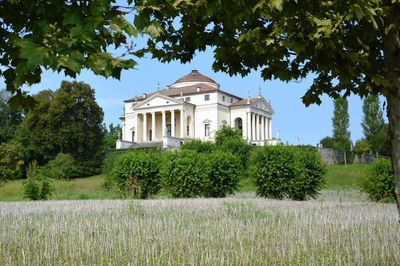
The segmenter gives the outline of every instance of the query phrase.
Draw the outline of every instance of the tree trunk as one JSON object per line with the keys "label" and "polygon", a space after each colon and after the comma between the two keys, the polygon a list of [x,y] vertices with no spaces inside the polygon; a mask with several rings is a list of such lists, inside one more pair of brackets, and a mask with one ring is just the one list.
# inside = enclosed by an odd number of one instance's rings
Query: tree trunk
{"label": "tree trunk", "polygon": [[344,161],[346,167],[347,165],[347,160],[346,155],[346,151],[344,151]]}
{"label": "tree trunk", "polygon": [[395,195],[399,217],[399,223],[400,221],[400,97],[387,97],[388,111],[389,126],[390,134],[390,139],[392,147],[392,164],[394,172],[395,178]]}

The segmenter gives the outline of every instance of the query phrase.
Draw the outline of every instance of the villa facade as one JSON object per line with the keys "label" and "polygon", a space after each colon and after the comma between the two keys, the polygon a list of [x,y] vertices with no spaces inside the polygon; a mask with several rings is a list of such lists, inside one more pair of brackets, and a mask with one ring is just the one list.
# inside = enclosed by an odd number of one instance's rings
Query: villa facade
{"label": "villa facade", "polygon": [[201,74],[195,69],[191,73],[179,79],[165,89],[158,88],[156,92],[125,100],[124,114],[120,117],[122,124],[122,139],[117,141],[117,148],[126,148],[155,143],[162,143],[164,147],[171,146],[178,146],[185,141],[193,139],[209,140],[213,142],[216,131],[223,125],[235,127],[241,130],[243,138],[253,145],[276,144],[280,140],[272,138],[272,116],[274,112],[270,104],[262,97],[260,91],[257,98],[250,98],[244,99],[219,89],[220,85],[210,78]]}

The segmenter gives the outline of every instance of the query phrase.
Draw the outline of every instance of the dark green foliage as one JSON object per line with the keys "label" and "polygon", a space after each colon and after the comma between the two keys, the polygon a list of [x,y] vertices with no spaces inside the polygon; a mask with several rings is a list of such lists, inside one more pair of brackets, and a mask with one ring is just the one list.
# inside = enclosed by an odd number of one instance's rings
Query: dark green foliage
{"label": "dark green foliage", "polygon": [[208,141],[204,141],[206,142],[199,140],[195,139],[188,142],[185,142],[179,149],[190,150],[200,153],[206,153],[210,154],[214,152],[216,149],[216,145],[213,143]]}
{"label": "dark green foliage", "polygon": [[105,152],[105,156],[102,168],[102,173],[109,175],[111,174],[112,170],[114,167],[115,162],[119,156],[123,154],[140,150],[140,151],[155,152],[159,149],[156,147],[142,147],[144,148],[132,149],[107,149]]}
{"label": "dark green foliage", "polygon": [[233,154],[221,151],[217,151],[213,153],[208,155],[206,159],[207,169],[209,170],[208,175],[207,184],[204,196],[211,197],[224,197],[229,194],[233,193],[234,189],[236,189],[238,184],[242,168],[240,160]]}
{"label": "dark green foliage", "polygon": [[136,150],[120,155],[116,161],[112,173],[116,183],[125,196],[131,196],[144,199],[156,194],[160,188],[160,183],[158,175],[161,164],[162,163],[160,153],[156,152],[147,152],[144,150]]}
{"label": "dark green foliage", "polygon": [[44,166],[40,169],[39,174],[40,176],[45,177],[56,179],[68,179],[72,178],[79,177],[79,172],[76,166],[76,163],[73,157],[69,154],[59,153],[55,158],[54,160],[50,160],[49,163]]}
{"label": "dark green foliage", "polygon": [[32,161],[27,168],[27,178],[24,182],[24,197],[33,200],[46,200],[54,193],[55,189],[51,179],[43,176],[38,176],[37,173],[38,167],[36,161]]}
{"label": "dark green foliage", "polygon": [[361,183],[362,191],[368,194],[369,198],[374,201],[389,202],[395,202],[395,181],[394,174],[391,161],[387,159],[376,159],[373,163],[369,165],[367,172],[367,176]]}
{"label": "dark green foliage", "polygon": [[247,143],[242,137],[240,130],[228,126],[224,126],[216,132],[216,136],[215,140],[217,148],[225,152],[230,152],[239,158],[243,169],[247,169],[249,160],[251,149],[252,151],[252,146]]}
{"label": "dark green foliage", "polygon": [[103,118],[103,110],[96,104],[94,90],[90,86],[82,82],[72,82],[63,81],[60,89],[54,92],[49,90],[40,92],[35,98],[37,102],[36,108],[29,111],[20,127],[25,127],[24,133],[29,135],[34,147],[34,157],[40,165],[44,165],[50,160],[54,159],[59,152],[71,154],[74,158],[79,175],[83,177],[95,174],[100,172],[103,158],[102,150],[103,138],[103,132],[101,126]]}
{"label": "dark green foliage", "polygon": [[122,136],[122,129],[120,125],[114,126],[112,122],[107,128],[105,122],[102,126],[104,138],[103,141],[103,145],[105,150],[110,149],[115,149],[116,147],[116,141],[118,138],[118,136]]}
{"label": "dark green foliage", "polygon": [[296,200],[303,200],[316,197],[323,184],[323,176],[326,171],[326,166],[322,163],[318,153],[314,150],[308,149],[300,149],[290,146],[265,146],[256,149],[253,154],[252,159],[251,172],[257,187],[257,194],[264,197],[268,197],[278,199],[288,198]]}
{"label": "dark green foliage", "polygon": [[160,170],[160,176],[166,190],[174,197],[184,198],[185,197],[195,197],[204,195],[204,191],[208,188],[207,184],[208,174],[208,166],[206,163],[206,155],[192,150],[185,149],[168,152]]}
{"label": "dark green foliage", "polygon": [[348,131],[349,125],[348,102],[346,98],[338,97],[334,102],[334,115],[332,119],[333,129],[333,136],[335,148],[343,152],[350,150],[350,132]]}
{"label": "dark green foliage", "polygon": [[297,200],[306,200],[310,198],[316,198],[318,195],[324,184],[323,176],[326,174],[327,170],[326,165],[322,161],[318,152],[314,149],[303,149],[295,152],[295,159],[297,166],[298,171],[296,177],[291,179],[288,194],[290,199]]}
{"label": "dark green foliage", "polygon": [[9,143],[4,143],[0,144],[0,180],[13,180],[22,178],[23,175],[24,157],[21,144],[14,142]]}
{"label": "dark green foliage", "polygon": [[335,147],[334,143],[334,139],[331,137],[328,136],[324,137],[324,138],[320,140],[320,144],[321,143],[323,148],[330,148],[334,149]]}
{"label": "dark green foliage", "polygon": [[4,90],[0,90],[0,144],[4,142],[8,142],[14,137],[14,133],[17,127],[23,120],[23,115],[22,108],[11,108],[8,102],[9,98],[12,97],[10,93]]}
{"label": "dark green foliage", "polygon": [[387,130],[385,126],[385,122],[383,116],[383,112],[381,108],[379,97],[376,95],[370,95],[365,97],[363,103],[363,110],[364,116],[361,125],[363,129],[363,133],[366,139],[370,145],[372,152],[377,153],[381,150],[384,144],[387,137]]}
{"label": "dark green foliage", "polygon": [[353,151],[357,154],[369,153],[371,149],[371,146],[367,140],[363,138],[364,139],[357,140],[354,147]]}

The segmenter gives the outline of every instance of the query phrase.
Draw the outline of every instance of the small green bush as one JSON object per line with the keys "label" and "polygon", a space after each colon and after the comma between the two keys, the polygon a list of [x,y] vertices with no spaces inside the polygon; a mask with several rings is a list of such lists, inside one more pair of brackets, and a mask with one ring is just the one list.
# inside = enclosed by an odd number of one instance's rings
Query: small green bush
{"label": "small green bush", "polygon": [[305,200],[309,198],[316,198],[325,183],[323,177],[327,171],[326,165],[322,161],[318,152],[314,149],[307,148],[305,149],[301,149],[295,152],[295,156],[297,167],[298,172],[296,178],[291,179],[288,193],[290,198],[296,200]]}
{"label": "small green bush", "polygon": [[204,192],[207,187],[205,187],[208,176],[208,167],[206,163],[205,155],[192,150],[184,149],[170,152],[167,154],[160,171],[160,176],[166,190],[174,197],[182,198],[203,196]]}
{"label": "small green bush", "polygon": [[68,179],[72,178],[79,177],[79,171],[77,168],[76,163],[72,155],[71,154],[59,153],[55,158],[54,160],[49,161],[49,163],[44,166],[40,169],[39,174],[40,176],[49,178],[58,179]]}
{"label": "small green bush", "polygon": [[323,176],[326,172],[326,167],[322,162],[317,152],[310,149],[301,149],[291,146],[265,146],[256,149],[253,153],[251,161],[252,163],[250,171],[255,181],[257,188],[257,195],[264,197],[268,197],[278,199],[289,198],[295,200],[304,200],[310,198],[315,198],[322,187],[324,183]]}
{"label": "small green bush", "polygon": [[208,173],[206,188],[204,192],[204,196],[211,197],[224,197],[229,194],[233,193],[234,189],[236,189],[238,184],[242,167],[239,159],[235,155],[221,151],[216,151],[206,157]]}
{"label": "small green bush", "polygon": [[371,163],[368,167],[367,171],[367,175],[365,179],[361,181],[361,187],[363,192],[367,193],[369,198],[374,201],[387,202],[395,202],[395,181],[394,174],[391,161],[388,159],[378,159]]}
{"label": "small green bush", "polygon": [[54,193],[55,189],[54,184],[53,186],[52,180],[44,176],[37,176],[37,172],[38,168],[36,160],[28,165],[26,172],[27,172],[27,179],[23,182],[24,188],[24,197],[33,200],[46,200]]}
{"label": "small green bush", "polygon": [[112,173],[113,177],[121,192],[126,196],[133,196],[139,198],[147,198],[152,195],[154,195],[160,190],[160,183],[158,175],[161,164],[161,157],[159,152],[155,152],[142,150],[138,150],[122,154],[116,161]]}
{"label": "small green bush", "polygon": [[214,143],[207,141],[203,141],[195,139],[188,142],[185,142],[180,148],[180,149],[185,150],[190,150],[194,151],[198,153],[206,153],[210,154],[214,152],[216,150],[216,146]]}

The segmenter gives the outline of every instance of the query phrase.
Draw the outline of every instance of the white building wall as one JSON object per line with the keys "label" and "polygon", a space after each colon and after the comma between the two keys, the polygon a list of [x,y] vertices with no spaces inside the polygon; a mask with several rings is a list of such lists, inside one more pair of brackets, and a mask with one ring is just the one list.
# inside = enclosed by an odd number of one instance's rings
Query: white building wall
{"label": "white building wall", "polygon": [[[216,129],[217,131],[218,129],[218,109],[216,104],[212,104],[214,105],[209,105],[197,106],[195,112],[195,138],[200,139],[206,141],[206,140],[210,140],[214,137]],[[205,136],[205,127],[206,121],[210,121],[210,133],[211,133],[209,137]]]}

